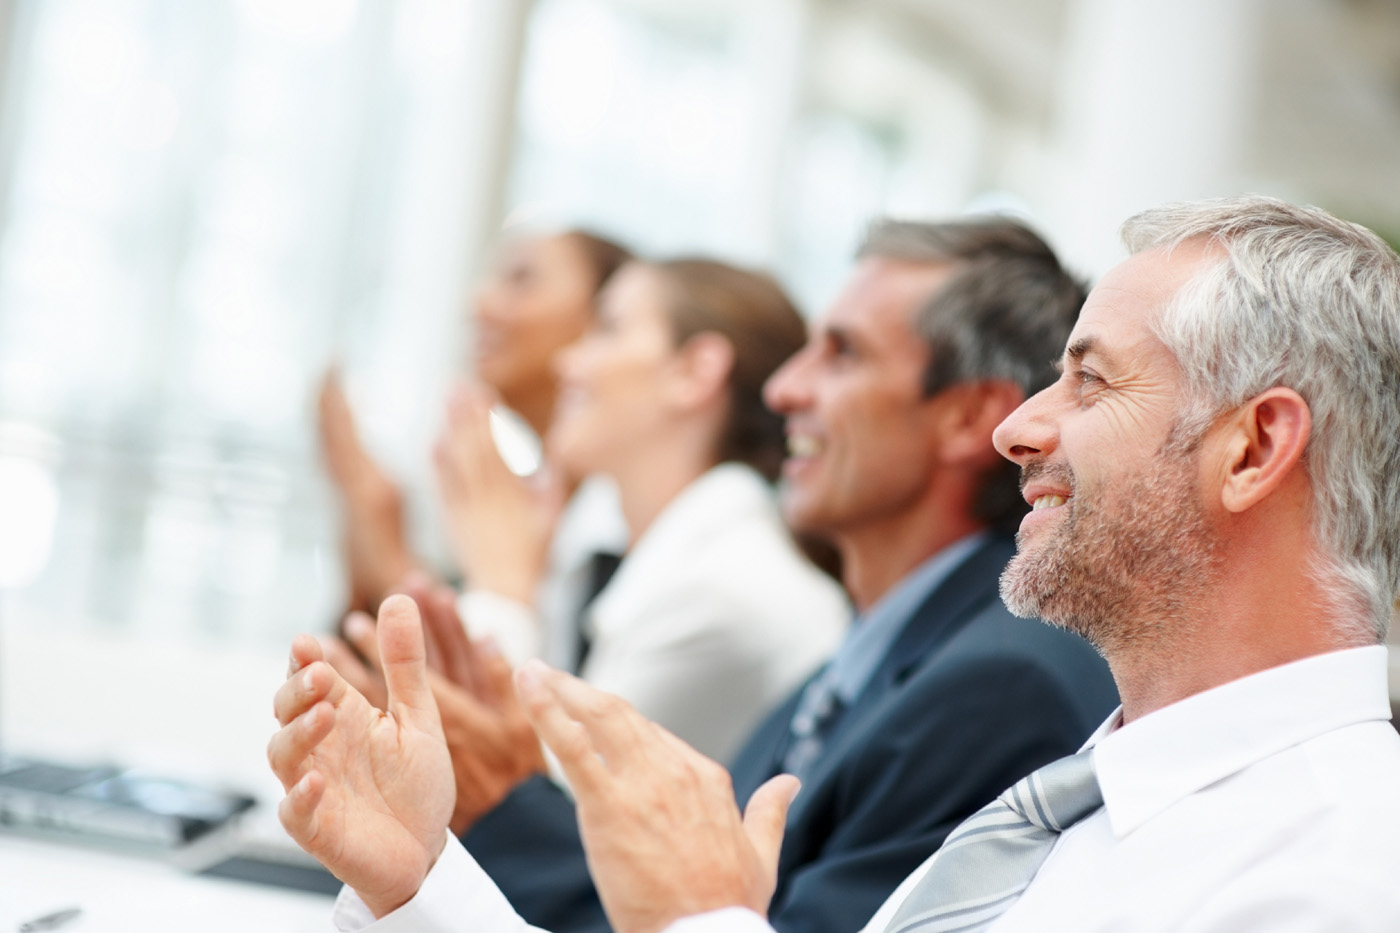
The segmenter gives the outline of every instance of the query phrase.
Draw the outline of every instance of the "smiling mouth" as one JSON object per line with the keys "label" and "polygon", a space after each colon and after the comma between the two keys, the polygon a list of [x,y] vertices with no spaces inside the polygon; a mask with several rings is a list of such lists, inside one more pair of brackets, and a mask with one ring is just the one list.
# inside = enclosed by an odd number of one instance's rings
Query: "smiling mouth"
{"label": "smiling mouth", "polygon": [[815,456],[821,451],[821,441],[815,436],[803,434],[789,434],[787,438],[787,455],[793,459],[807,459]]}
{"label": "smiling mouth", "polygon": [[1068,501],[1067,497],[1055,494],[1046,494],[1038,497],[1032,502],[1032,511],[1037,511],[1057,507],[1063,505]]}

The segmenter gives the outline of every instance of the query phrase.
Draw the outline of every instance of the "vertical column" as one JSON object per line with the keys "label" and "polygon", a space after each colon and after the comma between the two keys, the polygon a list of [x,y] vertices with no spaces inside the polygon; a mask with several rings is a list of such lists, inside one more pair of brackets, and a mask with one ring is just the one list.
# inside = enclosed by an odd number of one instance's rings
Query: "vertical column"
{"label": "vertical column", "polygon": [[13,173],[15,138],[20,123],[18,86],[26,45],[20,39],[31,31],[32,9],[21,10],[21,0],[0,0],[0,237],[3,237],[7,221],[9,194]]}
{"label": "vertical column", "polygon": [[741,52],[752,93],[750,119],[753,131],[749,141],[752,153],[740,196],[735,200],[743,213],[735,218],[733,254],[747,261],[771,265],[775,258],[780,234],[779,210],[783,187],[781,178],[790,139],[807,90],[811,16],[809,0],[769,0],[765,2],[733,7],[739,20]]}
{"label": "vertical column", "polygon": [[466,177],[464,208],[468,223],[463,244],[469,259],[467,273],[473,277],[479,269],[481,253],[496,239],[504,215],[511,166],[515,148],[518,99],[528,23],[534,0],[476,0],[478,27],[469,46],[469,56],[478,64],[473,76],[479,83],[471,92],[471,105],[463,126],[468,138],[475,141],[474,159]]}
{"label": "vertical column", "polygon": [[1073,0],[1067,16],[1062,70],[1057,95],[1059,136],[1053,141],[1054,176],[1059,178],[1047,214],[1069,259],[1088,271],[1099,274],[1122,257],[1116,230],[1131,213],[1163,202],[1240,193],[1242,154],[1250,133],[1250,108],[1257,71],[1256,39],[1262,8],[1255,0]]}

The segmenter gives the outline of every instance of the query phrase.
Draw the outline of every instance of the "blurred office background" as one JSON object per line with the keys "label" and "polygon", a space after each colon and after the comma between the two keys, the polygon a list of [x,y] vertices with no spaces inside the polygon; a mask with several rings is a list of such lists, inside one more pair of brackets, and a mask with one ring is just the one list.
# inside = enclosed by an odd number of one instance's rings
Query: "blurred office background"
{"label": "blurred office background", "polygon": [[651,253],[704,252],[774,269],[812,313],[831,297],[866,220],[882,212],[928,217],[987,208],[1028,215],[1084,274],[1099,274],[1119,256],[1115,227],[1131,211],[1170,199],[1260,191],[1319,206],[1400,237],[1400,0],[385,0],[0,0],[0,612],[7,624],[86,628],[200,642],[282,645],[292,632],[328,625],[342,598],[335,519],[315,448],[312,397],[324,367],[340,359],[370,447],[411,488],[418,549],[436,554],[427,456],[448,378],[464,364],[471,285],[504,224],[556,222],[594,226]]}

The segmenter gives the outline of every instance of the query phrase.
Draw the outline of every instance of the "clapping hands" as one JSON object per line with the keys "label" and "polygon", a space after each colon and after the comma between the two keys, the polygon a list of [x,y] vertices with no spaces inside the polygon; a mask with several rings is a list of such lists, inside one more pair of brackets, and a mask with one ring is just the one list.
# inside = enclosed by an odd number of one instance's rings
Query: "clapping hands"
{"label": "clapping hands", "polygon": [[377,708],[324,661],[320,645],[308,636],[299,636],[293,643],[288,679],[274,697],[274,711],[281,726],[268,745],[269,763],[288,793],[279,807],[279,818],[293,839],[360,895],[377,917],[392,911],[414,895],[445,844],[447,824],[453,808],[453,772],[437,708],[427,677],[424,639],[417,608],[411,599],[394,595],[381,606],[377,631],[377,651],[383,670],[384,708]]}
{"label": "clapping hands", "polygon": [[[518,700],[510,667],[491,641],[474,642],[469,639],[456,610],[454,594],[446,587],[431,585],[419,575],[406,582],[404,589],[422,611],[427,638],[428,681],[438,707],[455,777],[456,795],[450,826],[458,836],[499,803],[518,783],[546,768],[540,744]],[[384,678],[373,623],[361,613],[346,620],[346,636],[364,661],[341,642],[330,638],[324,645],[326,658],[345,679],[376,704],[384,695]]]}

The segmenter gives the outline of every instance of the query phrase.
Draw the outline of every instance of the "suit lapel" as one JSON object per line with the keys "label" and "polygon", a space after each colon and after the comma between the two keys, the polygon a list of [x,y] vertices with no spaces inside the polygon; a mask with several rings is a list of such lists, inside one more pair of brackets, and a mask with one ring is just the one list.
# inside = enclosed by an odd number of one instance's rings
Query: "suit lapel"
{"label": "suit lapel", "polygon": [[[832,729],[821,757],[804,781],[804,792],[798,795],[788,816],[788,827],[799,825],[810,807],[819,805],[823,795],[816,790],[828,781],[851,753],[849,748],[867,733],[866,723],[878,721],[888,704],[899,701],[895,687],[957,633],[993,599],[997,598],[1000,573],[1014,553],[1014,545],[1003,538],[993,538],[975,551],[933,590],[911,617],[865,689]],[[781,741],[795,705],[785,704],[787,715],[773,742]],[[772,774],[773,751],[770,745],[769,770],[748,789],[749,793]]]}
{"label": "suit lapel", "polygon": [[951,637],[991,599],[997,598],[1000,574],[1015,552],[1014,544],[1004,538],[996,537],[986,542],[963,561],[933,590],[912,616],[876,671],[864,693],[868,694],[900,682],[909,672]]}
{"label": "suit lapel", "polygon": [[733,762],[730,770],[737,800],[742,807],[749,797],[765,781],[777,773],[777,756],[785,746],[790,723],[808,683],[820,673],[820,668],[764,720]]}

